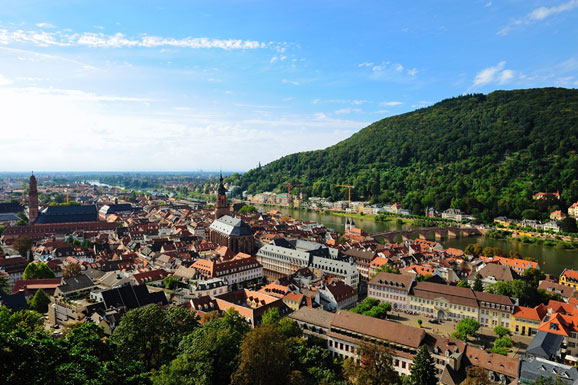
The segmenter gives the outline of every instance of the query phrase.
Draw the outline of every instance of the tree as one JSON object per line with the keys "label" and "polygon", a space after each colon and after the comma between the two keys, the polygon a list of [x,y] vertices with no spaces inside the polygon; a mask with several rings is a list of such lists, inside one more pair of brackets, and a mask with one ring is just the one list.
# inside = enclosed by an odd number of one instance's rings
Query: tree
{"label": "tree", "polygon": [[0,294],[2,293],[9,294],[10,285],[9,283],[9,279],[7,274],[1,273],[0,276]]}
{"label": "tree", "polygon": [[399,269],[388,264],[385,264],[376,269],[376,274],[380,272],[392,273],[396,274],[400,274],[400,273]]}
{"label": "tree", "polygon": [[265,312],[262,317],[262,324],[277,325],[281,318],[279,312],[277,308],[271,308]]}
{"label": "tree", "polygon": [[256,207],[249,205],[244,205],[244,206],[240,208],[238,212],[241,214],[252,214],[257,212],[257,211]]}
{"label": "tree", "polygon": [[454,338],[462,340],[467,341],[468,337],[472,337],[476,335],[477,330],[480,328],[480,324],[476,320],[469,318],[465,318],[460,320],[456,326],[456,329],[452,336]]}
{"label": "tree", "polygon": [[561,229],[563,232],[570,233],[578,233],[577,221],[575,218],[569,217],[565,217],[561,222]]}
{"label": "tree", "polygon": [[167,289],[174,290],[178,285],[178,279],[172,276],[168,276],[163,279],[164,287]]}
{"label": "tree", "polygon": [[459,287],[470,288],[470,286],[466,280],[460,280],[462,281],[458,282],[457,286]]}
{"label": "tree", "polygon": [[499,325],[494,328],[494,332],[498,338],[501,338],[505,336],[511,335],[511,331],[507,328]]}
{"label": "tree", "polygon": [[535,289],[537,289],[540,281],[545,279],[545,275],[542,271],[535,268],[529,268],[522,273],[522,277],[529,285]]}
{"label": "tree", "polygon": [[120,323],[115,329],[111,337],[112,341],[117,344],[120,357],[126,360],[137,359],[143,362],[146,371],[157,368],[173,359],[176,354],[177,348],[183,336],[193,331],[198,325],[196,314],[182,307],[172,307],[164,310],[154,303],[147,306],[131,310],[125,314]]}
{"label": "tree", "polygon": [[467,374],[466,378],[462,384],[463,385],[492,385],[492,383],[489,379],[488,373],[483,368],[474,366],[470,366],[467,370]]}
{"label": "tree", "polygon": [[423,321],[420,319],[417,320],[417,322],[420,329],[422,326]]}
{"label": "tree", "polygon": [[28,304],[30,309],[36,311],[40,313],[46,313],[48,310],[48,305],[51,303],[50,298],[42,289],[38,289],[33,297]]}
{"label": "tree", "polygon": [[485,290],[482,282],[482,278],[480,274],[478,273],[475,278],[473,286],[472,290],[480,292]]}
{"label": "tree", "polygon": [[326,347],[326,341],[310,335],[307,339],[293,339],[290,349],[291,353],[291,360],[295,369],[302,373],[308,384],[340,384],[344,381],[341,372],[341,366],[333,358]]}
{"label": "tree", "polygon": [[38,262],[34,263],[29,263],[26,267],[23,274],[23,279],[26,280],[40,279],[51,278],[55,278],[55,274],[48,265],[42,262]]}
{"label": "tree", "polygon": [[567,382],[561,379],[559,375],[556,375],[556,378],[539,376],[535,381],[530,384],[532,385],[567,385]]}
{"label": "tree", "polygon": [[413,363],[411,367],[411,384],[416,385],[435,385],[438,383],[438,379],[436,377],[436,371],[433,359],[430,354],[426,346],[427,345],[422,345],[420,349],[414,358]]}
{"label": "tree", "polygon": [[482,250],[483,248],[481,244],[476,243],[474,244],[468,244],[464,250],[464,253],[470,255],[471,255],[477,258],[478,257],[482,254]]}
{"label": "tree", "polygon": [[180,384],[203,385],[214,385],[230,383],[231,376],[238,364],[238,355],[243,337],[249,330],[247,322],[234,309],[230,309],[225,312],[223,317],[211,321],[196,329],[191,333],[185,336],[179,345],[177,357],[153,376],[153,384],[158,385],[176,385]]}
{"label": "tree", "polygon": [[233,374],[231,384],[234,385],[268,385],[273,384],[286,385],[290,384],[291,364],[289,356],[289,345],[274,325],[268,324],[264,324],[247,333],[240,347],[239,362],[237,369]]}
{"label": "tree", "polygon": [[62,268],[63,278],[69,278],[76,277],[80,275],[81,275],[81,268],[80,264],[74,263],[70,263],[66,265]]}
{"label": "tree", "polygon": [[344,361],[343,365],[344,375],[351,383],[363,385],[400,384],[401,380],[394,368],[392,362],[392,357],[389,351],[383,346],[364,341],[359,343],[357,353],[360,359],[360,364],[350,358]]}
{"label": "tree", "polygon": [[26,257],[29,250],[31,249],[32,245],[32,241],[30,238],[26,237],[21,237],[17,239],[16,239],[12,245],[12,246],[22,257]]}

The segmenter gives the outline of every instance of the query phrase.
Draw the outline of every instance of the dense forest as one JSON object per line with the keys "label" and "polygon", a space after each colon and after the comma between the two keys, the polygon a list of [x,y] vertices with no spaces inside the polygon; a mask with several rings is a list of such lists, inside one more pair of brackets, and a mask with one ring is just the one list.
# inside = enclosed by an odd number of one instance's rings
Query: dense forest
{"label": "dense forest", "polygon": [[[486,221],[502,215],[514,218],[541,219],[554,209],[565,209],[578,198],[578,89],[542,88],[467,95],[445,100],[426,108],[381,120],[372,124],[345,140],[327,149],[293,154],[247,172],[240,180],[241,187],[252,193],[267,191],[287,191],[283,185],[289,182],[304,185],[293,190],[312,196],[321,196],[336,200],[347,199],[347,190],[337,184],[353,184],[352,199],[383,203],[398,202],[415,213],[421,214],[426,207],[434,207],[439,211],[451,207],[461,209]],[[533,201],[532,196],[537,192],[557,192],[561,193],[560,201]]]}

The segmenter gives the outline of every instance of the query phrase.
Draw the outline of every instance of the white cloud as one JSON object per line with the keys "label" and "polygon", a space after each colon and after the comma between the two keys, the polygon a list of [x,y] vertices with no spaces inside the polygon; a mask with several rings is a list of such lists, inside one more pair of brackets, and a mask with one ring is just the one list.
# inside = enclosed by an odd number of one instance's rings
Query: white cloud
{"label": "white cloud", "polygon": [[402,102],[398,101],[385,101],[378,104],[381,106],[397,106],[403,104]]}
{"label": "white cloud", "polygon": [[542,6],[535,9],[522,18],[516,19],[501,29],[496,33],[499,35],[507,35],[514,27],[522,25],[527,25],[539,21],[541,21],[553,15],[556,15],[565,12],[570,11],[578,7],[578,0],[571,0],[557,6],[550,7],[546,7]]}
{"label": "white cloud", "polygon": [[354,105],[360,105],[368,102],[366,101],[368,100],[353,100],[352,103]]}
{"label": "white cloud", "polygon": [[43,22],[35,24],[35,25],[40,28],[51,28],[49,29],[57,28],[57,27],[49,23],[48,23]]}
{"label": "white cloud", "polygon": [[540,7],[534,10],[527,16],[529,20],[542,20],[552,15],[558,14],[564,12],[569,11],[577,7],[578,7],[578,0],[571,0],[558,6],[552,7]]}
{"label": "white cloud", "polygon": [[412,105],[411,107],[415,109],[419,108],[423,108],[429,106],[433,104],[433,102],[429,101],[420,101],[417,103]]}
{"label": "white cloud", "polygon": [[499,83],[502,84],[506,83],[512,79],[514,78],[515,72],[511,70],[503,70],[500,75],[499,78]]}
{"label": "white cloud", "polygon": [[493,1],[488,1],[485,5],[486,8],[491,7],[493,3],[491,2]]}
{"label": "white cloud", "polygon": [[146,48],[172,47],[196,49],[211,48],[228,50],[247,49],[255,49],[275,47],[277,43],[267,43],[250,40],[228,39],[215,39],[203,37],[196,38],[188,37],[179,39],[175,38],[145,35],[139,38],[131,38],[121,33],[110,35],[99,33],[71,33],[59,31],[54,32],[17,30],[13,31],[5,29],[0,29],[0,45],[23,44],[29,44],[37,46],[55,46],[66,47],[75,46],[97,48],[133,48],[137,47]]}
{"label": "white cloud", "polygon": [[273,56],[270,60],[270,64],[272,64],[278,61],[285,61],[287,58],[288,57],[284,55],[281,55],[277,56]]}
{"label": "white cloud", "polygon": [[337,111],[336,109],[335,114],[339,115],[340,114],[344,114],[357,113],[361,112],[361,109],[355,108],[343,108],[338,110]]}
{"label": "white cloud", "polygon": [[469,90],[481,86],[494,82],[498,82],[500,84],[504,84],[508,82],[514,78],[515,72],[512,70],[504,69],[506,65],[506,61],[502,61],[494,66],[486,68],[477,73],[475,77],[472,85]]}
{"label": "white cloud", "polygon": [[403,64],[389,61],[385,61],[378,64],[368,62],[359,64],[358,67],[370,69],[370,77],[377,80],[400,82],[406,82],[413,81],[418,71],[414,68],[409,69],[405,68]]}
{"label": "white cloud", "polygon": [[295,86],[299,86],[301,84],[297,81],[290,80],[284,79],[283,79],[282,82],[284,84],[290,84]]}
{"label": "white cloud", "polygon": [[4,86],[11,85],[13,83],[12,80],[8,79],[8,78],[1,74],[0,75],[0,86]]}

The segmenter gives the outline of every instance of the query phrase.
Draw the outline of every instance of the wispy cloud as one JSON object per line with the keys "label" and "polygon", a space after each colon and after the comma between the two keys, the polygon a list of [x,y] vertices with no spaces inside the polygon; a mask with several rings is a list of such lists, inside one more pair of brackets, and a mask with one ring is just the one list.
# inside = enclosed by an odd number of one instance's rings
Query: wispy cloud
{"label": "wispy cloud", "polygon": [[571,0],[557,6],[547,7],[542,6],[535,9],[523,17],[514,20],[504,27],[497,32],[498,35],[507,35],[511,30],[517,26],[523,25],[527,25],[531,24],[535,22],[541,21],[551,16],[559,14],[565,12],[570,11],[578,7],[578,0]]}
{"label": "wispy cloud", "polygon": [[361,109],[357,108],[341,108],[343,109],[336,110],[335,113],[336,114],[338,115],[343,114],[358,113],[362,111]]}
{"label": "wispy cloud", "polygon": [[54,29],[52,28],[57,28],[57,27],[49,23],[43,22],[35,24],[35,25],[40,28],[49,28]]}
{"label": "wispy cloud", "polygon": [[396,81],[401,81],[401,82],[413,80],[419,71],[415,68],[406,68],[403,64],[390,61],[386,61],[378,64],[370,62],[359,63],[357,66],[365,71],[370,71],[370,77],[375,80]]}
{"label": "wispy cloud", "polygon": [[204,37],[193,38],[195,37],[178,38],[155,36],[128,37],[121,33],[109,35],[101,33],[71,33],[59,31],[50,32],[44,31],[33,31],[0,29],[0,45],[25,44],[46,47],[50,46],[69,47],[112,48],[149,48],[170,47],[196,49],[207,49],[211,48],[227,50],[274,48],[279,46],[275,43],[268,43],[251,40],[229,39],[215,39]]}
{"label": "wispy cloud", "polygon": [[472,85],[469,90],[490,83],[496,82],[499,84],[504,84],[512,80],[515,74],[515,71],[509,69],[505,69],[506,61],[502,61],[494,66],[488,67],[484,69],[477,73],[475,77]]}
{"label": "wispy cloud", "polygon": [[378,103],[380,104],[378,105],[382,106],[397,106],[403,104],[402,102],[398,101],[386,101]]}
{"label": "wispy cloud", "polygon": [[[63,97],[76,101],[108,102],[126,102],[149,103],[159,101],[159,99],[155,99],[135,97],[111,95],[103,95],[79,90],[69,89],[43,88],[37,87],[22,87],[13,89],[23,95],[38,96],[42,96],[46,95],[50,96]],[[8,84],[12,84],[12,81],[8,80]],[[1,81],[2,77],[0,74],[0,85]]]}
{"label": "wispy cloud", "polygon": [[287,58],[287,56],[283,55],[279,55],[277,56],[273,56],[270,60],[270,64],[272,64],[278,61],[285,61]]}
{"label": "wispy cloud", "polygon": [[301,84],[297,81],[290,80],[286,79],[283,79],[282,82],[284,84],[290,84],[295,86],[299,86]]}

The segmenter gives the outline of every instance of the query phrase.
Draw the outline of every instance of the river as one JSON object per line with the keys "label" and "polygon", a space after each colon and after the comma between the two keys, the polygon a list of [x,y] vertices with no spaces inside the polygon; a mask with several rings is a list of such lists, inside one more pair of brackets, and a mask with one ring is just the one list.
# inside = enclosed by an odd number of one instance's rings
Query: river
{"label": "river", "polygon": [[[517,251],[520,255],[533,258],[539,262],[542,271],[557,276],[566,268],[578,269],[578,251],[568,251],[552,247],[547,247],[531,244],[524,244],[520,242],[508,240],[492,239],[480,236],[452,239],[442,239],[441,244],[446,248],[453,248],[464,249],[469,243],[480,243],[482,246],[499,247],[507,253],[511,250]],[[312,211],[307,211],[282,207],[260,207],[266,211],[275,209],[298,220],[307,221],[315,221],[335,230],[339,233],[343,233],[345,225],[346,217],[338,215],[328,214]],[[362,229],[369,234],[380,232],[413,228],[408,224],[398,224],[395,219],[388,222],[375,222],[372,217],[366,218],[353,218],[357,227]]]}

